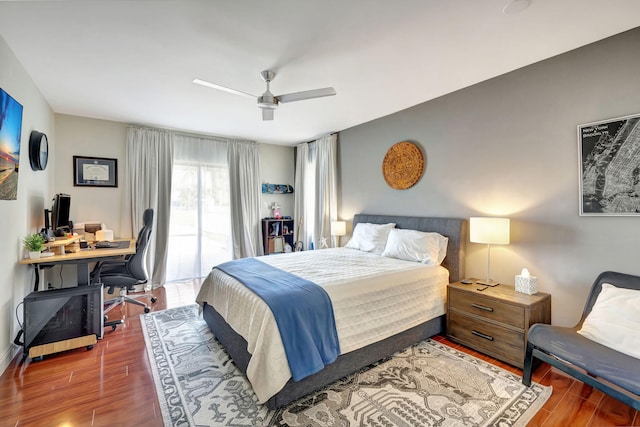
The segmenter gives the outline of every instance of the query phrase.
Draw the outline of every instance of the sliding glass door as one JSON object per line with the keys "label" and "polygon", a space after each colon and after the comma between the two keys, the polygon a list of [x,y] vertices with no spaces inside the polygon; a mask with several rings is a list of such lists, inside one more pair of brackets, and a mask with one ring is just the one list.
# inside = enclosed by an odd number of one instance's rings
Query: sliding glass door
{"label": "sliding glass door", "polygon": [[[203,277],[207,275],[213,266],[232,259],[229,171],[226,160],[226,145],[217,147],[213,154],[199,151],[181,155],[181,151],[178,144],[174,157],[172,185],[169,243],[166,280],[171,281]],[[189,144],[188,149],[192,151],[193,145]]]}

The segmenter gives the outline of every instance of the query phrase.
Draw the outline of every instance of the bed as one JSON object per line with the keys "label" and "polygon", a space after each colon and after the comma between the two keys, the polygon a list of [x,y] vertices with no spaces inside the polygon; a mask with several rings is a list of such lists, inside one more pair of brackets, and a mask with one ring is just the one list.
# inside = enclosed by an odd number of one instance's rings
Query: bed
{"label": "bed", "polygon": [[[247,314],[232,314],[225,308],[238,305],[237,297],[220,282],[234,282],[233,278],[227,277],[215,268],[205,281],[197,299],[203,310],[203,317],[215,336],[225,348],[239,369],[249,377],[259,398],[268,408],[273,409],[283,406],[410,345],[444,331],[444,313],[442,303],[439,311],[434,308],[433,314],[423,314],[418,323],[413,317],[409,327],[403,326],[396,330],[395,322],[389,322],[381,339],[368,337],[364,346],[349,344],[343,346],[341,335],[341,353],[335,361],[318,372],[296,382],[282,374],[279,359],[268,359],[270,364],[261,363],[263,350],[261,343],[256,344],[256,331],[245,329],[239,316]],[[396,228],[438,233],[448,238],[445,258],[441,265],[430,268],[429,275],[438,277],[439,281],[457,281],[464,277],[464,262],[466,235],[466,221],[461,219],[358,214],[354,217],[353,227],[360,223],[382,224],[395,223]],[[335,257],[344,256],[339,251],[360,252],[350,248],[307,252],[306,257],[327,257],[323,265],[328,266]],[[345,313],[345,306],[332,293],[336,313],[336,324],[340,333],[344,328],[345,322],[338,313]],[[415,269],[416,274],[424,274],[415,264],[404,261],[407,267],[395,266],[397,273],[407,276]],[[269,257],[264,260],[275,264],[292,261],[297,254],[285,254]],[[276,356],[279,343],[273,344],[273,340],[262,328],[257,341],[266,341],[266,346],[276,347]],[[262,381],[276,377],[276,391],[263,391]],[[378,257],[377,264],[392,263],[388,258]],[[251,312],[251,317],[255,316],[254,307],[235,311]],[[384,282],[388,276],[377,277],[378,282]],[[252,297],[258,298],[248,290],[244,291]],[[372,263],[371,259],[366,258],[364,262]],[[361,264],[371,268],[374,264]],[[329,276],[321,280],[331,280]],[[245,338],[235,330],[241,331]],[[283,360],[286,366],[286,355]],[[228,301],[222,299],[223,294]],[[217,288],[213,290],[214,283]]]}

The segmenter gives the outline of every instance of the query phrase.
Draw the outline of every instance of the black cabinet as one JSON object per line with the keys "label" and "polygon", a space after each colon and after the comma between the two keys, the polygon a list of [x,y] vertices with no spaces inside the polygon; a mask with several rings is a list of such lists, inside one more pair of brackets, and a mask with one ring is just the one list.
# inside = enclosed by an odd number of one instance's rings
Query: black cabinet
{"label": "black cabinet", "polygon": [[289,252],[293,251],[294,245],[294,219],[276,219],[266,218],[262,220],[263,247],[265,256],[266,255],[277,253]]}

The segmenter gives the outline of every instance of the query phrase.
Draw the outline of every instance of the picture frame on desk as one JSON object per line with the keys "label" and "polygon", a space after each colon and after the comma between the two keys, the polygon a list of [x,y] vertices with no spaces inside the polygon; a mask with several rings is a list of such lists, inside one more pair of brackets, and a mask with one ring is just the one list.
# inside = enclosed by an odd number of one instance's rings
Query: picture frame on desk
{"label": "picture frame on desk", "polygon": [[82,156],[73,156],[74,180],[74,186],[91,187],[118,187],[117,172],[117,159],[111,158],[90,157]]}

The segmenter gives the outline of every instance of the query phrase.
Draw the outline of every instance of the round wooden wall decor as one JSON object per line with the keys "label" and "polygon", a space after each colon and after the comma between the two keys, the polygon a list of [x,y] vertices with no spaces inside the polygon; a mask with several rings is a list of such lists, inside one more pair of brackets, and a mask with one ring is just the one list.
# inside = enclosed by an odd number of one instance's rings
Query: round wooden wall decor
{"label": "round wooden wall decor", "polygon": [[382,163],[382,173],[387,184],[392,188],[402,190],[412,187],[421,177],[424,171],[424,157],[419,147],[412,143],[407,141],[395,143],[387,152]]}

